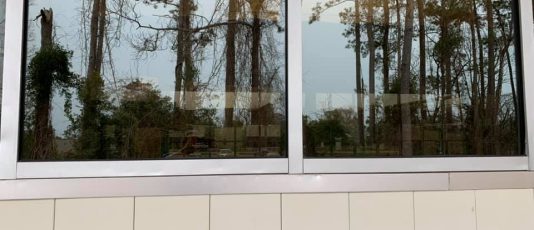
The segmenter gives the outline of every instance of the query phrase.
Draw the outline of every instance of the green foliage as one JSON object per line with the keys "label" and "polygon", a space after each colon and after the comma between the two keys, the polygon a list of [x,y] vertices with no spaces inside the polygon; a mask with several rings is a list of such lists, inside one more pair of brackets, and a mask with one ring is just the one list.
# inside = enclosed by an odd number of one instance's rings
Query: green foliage
{"label": "green foliage", "polygon": [[70,70],[71,66],[70,59],[72,56],[72,51],[68,51],[58,45],[54,45],[52,46],[43,48],[37,52],[30,62],[29,66],[28,90],[30,96],[37,97],[41,96],[45,93],[52,93],[54,89],[67,89],[74,86],[76,79],[75,75]]}
{"label": "green foliage", "polygon": [[37,52],[30,62],[28,69],[27,88],[26,88],[30,103],[35,102],[37,98],[50,98],[55,91],[66,98],[64,108],[66,113],[70,115],[72,108],[72,95],[71,90],[77,86],[78,76],[70,71],[71,67],[70,60],[72,56],[72,51],[68,51],[58,44],[51,45],[53,46],[43,48]]}
{"label": "green foliage", "polygon": [[50,158],[55,159],[54,129],[48,123],[50,122],[51,100],[54,93],[57,92],[65,98],[64,111],[69,115],[72,109],[72,104],[71,100],[72,96],[71,90],[76,86],[77,76],[70,71],[71,67],[70,60],[72,56],[72,52],[65,49],[56,43],[50,46],[41,48],[31,60],[28,69],[28,74],[26,88],[25,111],[25,130],[24,137],[23,158],[28,159],[35,159]]}
{"label": "green foliage", "polygon": [[336,110],[326,111],[318,118],[310,121],[309,118],[305,118],[305,128],[306,132],[305,134],[307,141],[307,145],[309,149],[307,149],[308,153],[315,154],[316,147],[321,143],[327,146],[330,154],[333,153],[337,141],[341,140],[341,142],[345,144],[349,142],[349,132],[356,129],[349,129],[349,124],[354,123],[355,117],[354,111],[342,109],[334,109]]}
{"label": "green foliage", "polygon": [[101,159],[105,158],[106,143],[105,139],[104,130],[107,118],[105,112],[105,111],[109,109],[109,105],[107,102],[108,97],[104,92],[104,82],[100,75],[94,75],[85,79],[81,84],[79,91],[79,98],[83,106],[82,112],[79,118],[80,134],[77,144],[77,153],[82,157],[86,159]]}
{"label": "green foliage", "polygon": [[158,155],[163,155],[166,150],[160,148],[163,143],[160,143],[171,125],[172,119],[173,105],[171,98],[162,96],[160,91],[156,89],[149,83],[144,83],[139,80],[134,81],[124,86],[119,106],[113,109],[111,117],[111,122],[113,125],[113,143],[115,150],[113,158],[141,158],[158,157]]}

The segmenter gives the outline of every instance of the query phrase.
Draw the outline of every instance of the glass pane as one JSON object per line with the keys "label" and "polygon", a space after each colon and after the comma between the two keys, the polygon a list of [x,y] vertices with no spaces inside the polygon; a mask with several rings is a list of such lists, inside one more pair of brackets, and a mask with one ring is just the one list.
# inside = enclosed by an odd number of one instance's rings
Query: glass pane
{"label": "glass pane", "polygon": [[353,1],[329,0],[303,0],[303,32],[304,142],[305,157],[384,157],[522,155],[521,106],[521,93],[517,83],[520,76],[516,27],[517,14],[514,1],[412,0],[375,0]]}
{"label": "glass pane", "polygon": [[22,161],[79,160],[111,160],[221,158],[286,157],[286,32],[285,0],[190,0],[142,1],[104,0],[30,0],[28,4],[24,127],[21,157]]}

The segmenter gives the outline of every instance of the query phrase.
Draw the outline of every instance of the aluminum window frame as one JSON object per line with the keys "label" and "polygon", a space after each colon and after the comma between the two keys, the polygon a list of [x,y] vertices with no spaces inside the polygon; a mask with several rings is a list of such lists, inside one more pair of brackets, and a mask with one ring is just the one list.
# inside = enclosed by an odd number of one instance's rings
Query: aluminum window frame
{"label": "aluminum window frame", "polygon": [[365,173],[441,172],[468,171],[521,171],[534,170],[534,159],[529,153],[534,151],[534,122],[525,118],[534,116],[534,91],[528,89],[527,85],[534,86],[534,80],[523,76],[534,75],[534,65],[529,65],[526,60],[534,60],[534,26],[532,22],[532,0],[518,0],[518,6],[520,25],[523,80],[523,89],[526,144],[525,148],[527,156],[507,157],[467,157],[401,158],[303,159],[302,109],[303,96],[302,85],[302,0],[287,0],[287,31],[286,35],[287,51],[287,85],[288,149],[288,157],[281,159],[216,159],[194,160],[99,161],[55,162],[18,162],[22,62],[24,12],[24,0],[6,0],[6,12],[3,95],[0,138],[0,179],[71,178],[100,177],[185,176],[211,175],[248,174],[268,174]]}
{"label": "aluminum window frame", "polygon": [[100,161],[37,162],[18,162],[19,136],[21,120],[21,83],[24,41],[25,5],[25,1],[19,0],[6,0],[6,43],[4,67],[3,95],[6,103],[2,103],[2,111],[11,111],[2,113],[2,120],[0,148],[0,179],[58,178],[109,177],[138,177],[151,176],[206,175],[247,174],[283,174],[288,173],[288,158],[229,159],[183,160],[148,160],[112,161],[108,160]]}
{"label": "aluminum window frame", "polygon": [[303,158],[303,173],[390,173],[413,172],[433,172],[478,171],[521,171],[534,170],[534,157],[530,157],[529,152],[534,152],[534,121],[529,122],[527,118],[534,116],[534,90],[529,90],[528,85],[534,86],[534,80],[524,76],[529,76],[534,74],[534,66],[530,64],[525,60],[534,60],[534,29],[532,21],[533,14],[531,0],[516,0],[519,24],[520,40],[519,44],[521,52],[522,83],[523,95],[524,111],[523,116],[524,120],[525,140],[525,155],[521,156],[509,156],[460,157],[447,156],[439,157],[388,158]]}

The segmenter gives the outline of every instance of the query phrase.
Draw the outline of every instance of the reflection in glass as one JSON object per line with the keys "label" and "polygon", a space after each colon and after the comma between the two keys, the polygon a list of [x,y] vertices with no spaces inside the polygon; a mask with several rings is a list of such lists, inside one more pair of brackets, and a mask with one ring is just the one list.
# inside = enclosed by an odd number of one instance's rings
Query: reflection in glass
{"label": "reflection in glass", "polygon": [[25,104],[22,161],[46,160],[153,159],[286,157],[285,30],[285,2],[281,0],[178,0],[158,1],[88,0],[69,1],[54,0],[33,0],[28,4],[27,65],[25,84]]}
{"label": "reflection in glass", "polygon": [[521,155],[520,122],[520,94],[517,84],[519,73],[517,54],[515,21],[517,17],[513,1],[410,0],[391,1],[385,0],[343,1],[339,0],[303,0],[303,35],[304,131],[304,151],[306,157],[375,157]]}

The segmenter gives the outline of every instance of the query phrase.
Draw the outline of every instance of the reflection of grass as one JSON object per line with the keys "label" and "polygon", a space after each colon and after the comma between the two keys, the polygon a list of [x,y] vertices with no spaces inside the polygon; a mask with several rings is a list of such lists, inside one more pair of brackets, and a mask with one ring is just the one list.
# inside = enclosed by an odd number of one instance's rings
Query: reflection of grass
{"label": "reflection of grass", "polygon": [[345,147],[340,150],[336,150],[331,153],[328,147],[317,147],[316,150],[317,154],[309,157],[366,157],[389,156],[400,156],[399,151],[395,149],[380,149],[376,150],[375,148],[369,147],[359,147],[354,150],[352,147]]}
{"label": "reflection of grass", "polygon": [[234,155],[233,153],[231,154],[220,155],[219,152],[211,152],[200,151],[189,154],[179,154],[177,153],[170,156],[166,158],[173,159],[221,159],[244,158],[264,158],[281,157],[279,156],[272,156],[265,153],[246,151],[239,151]]}

